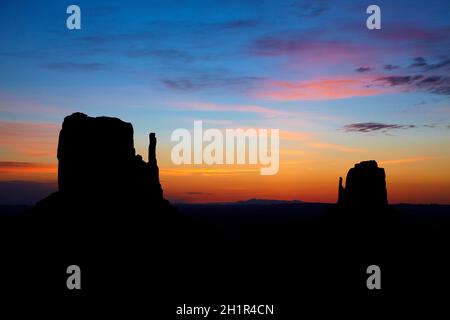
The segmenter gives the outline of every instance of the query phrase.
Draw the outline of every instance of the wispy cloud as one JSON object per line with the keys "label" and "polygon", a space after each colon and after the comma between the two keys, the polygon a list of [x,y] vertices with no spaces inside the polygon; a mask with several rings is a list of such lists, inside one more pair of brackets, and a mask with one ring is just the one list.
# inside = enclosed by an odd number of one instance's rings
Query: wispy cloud
{"label": "wispy cloud", "polygon": [[215,28],[223,30],[238,30],[252,28],[257,27],[261,25],[261,21],[254,19],[238,19],[234,20],[231,20],[215,24],[214,27]]}
{"label": "wispy cloud", "polygon": [[394,86],[405,85],[410,84],[416,80],[421,78],[424,76],[420,75],[415,76],[411,76],[407,75],[409,76],[392,76],[382,77],[375,80],[376,81],[384,82],[386,84],[390,86]]}
{"label": "wispy cloud", "polygon": [[327,60],[334,61],[344,58],[367,57],[367,50],[358,44],[346,42],[319,40],[311,35],[318,30],[311,30],[306,34],[304,31],[300,32],[295,32],[273,33],[264,35],[255,40],[250,46],[250,53],[259,56],[285,56],[297,59],[312,58],[316,61],[321,61],[326,62]]}
{"label": "wispy cloud", "polygon": [[380,166],[381,165],[392,164],[397,164],[412,163],[430,160],[434,159],[436,158],[430,157],[415,157],[413,158],[406,158],[390,160],[379,161]]}
{"label": "wispy cloud", "polygon": [[45,157],[56,156],[56,152],[58,133],[60,126],[52,123],[17,122],[6,121],[0,121],[0,148],[7,150],[9,154],[15,154],[19,156],[36,157]]}
{"label": "wispy cloud", "polygon": [[428,64],[428,68],[429,70],[438,69],[446,67],[450,67],[450,59],[447,59],[443,60],[434,64]]}
{"label": "wispy cloud", "polygon": [[7,174],[16,173],[23,173],[27,174],[32,173],[57,173],[57,164],[42,163],[24,162],[4,161],[0,161],[0,173],[2,174],[9,173]]}
{"label": "wispy cloud", "polygon": [[382,132],[386,132],[390,130],[399,129],[407,129],[416,128],[416,126],[414,125],[408,125],[390,124],[371,122],[367,122],[365,123],[357,123],[345,125],[343,128],[345,132],[354,132],[367,133],[380,131]]}
{"label": "wispy cloud", "polygon": [[425,66],[427,65],[426,60],[422,57],[416,57],[415,59],[414,57],[414,62],[409,66],[411,67],[420,67]]}
{"label": "wispy cloud", "polygon": [[406,90],[422,91],[426,91],[430,93],[442,95],[450,95],[450,77],[437,75],[433,75],[427,76],[420,74],[418,75],[394,76],[390,76],[378,78],[374,80],[374,84],[378,85],[394,87],[400,87]]}
{"label": "wispy cloud", "polygon": [[60,71],[79,71],[92,72],[108,70],[113,69],[114,65],[106,63],[94,62],[53,62],[44,65],[44,67],[50,69]]}
{"label": "wispy cloud", "polygon": [[329,8],[327,1],[319,0],[310,2],[298,1],[293,2],[288,5],[288,12],[293,15],[303,18],[315,18],[321,15],[326,12]]}
{"label": "wispy cloud", "polygon": [[434,63],[429,63],[425,58],[420,56],[413,59],[413,63],[409,66],[413,68],[417,68],[419,67],[423,69],[424,70],[435,70],[447,67],[450,67],[450,59],[446,58],[440,60]]}
{"label": "wispy cloud", "polygon": [[381,90],[377,88],[368,88],[366,81],[355,79],[339,78],[337,79],[328,79],[313,81],[301,81],[297,82],[287,81],[275,81],[270,83],[268,87],[261,92],[257,93],[256,96],[260,98],[266,98],[274,100],[283,101],[310,100],[331,100],[362,96],[369,96],[381,93]]}
{"label": "wispy cloud", "polygon": [[228,76],[216,74],[194,74],[188,77],[183,77],[165,78],[161,80],[163,85],[170,89],[178,91],[195,91],[207,89],[228,88],[230,89],[245,90],[263,80],[265,78],[252,76]]}
{"label": "wispy cloud", "polygon": [[384,64],[384,69],[387,70],[394,70],[399,68],[399,66],[390,64],[386,64],[385,66]]}
{"label": "wispy cloud", "polygon": [[175,107],[190,111],[201,111],[224,112],[235,112],[254,113],[263,115],[265,117],[271,117],[284,115],[288,115],[290,113],[282,110],[274,109],[256,105],[229,104],[225,104],[202,102],[181,102],[175,104]]}
{"label": "wispy cloud", "polygon": [[357,72],[367,72],[373,70],[371,67],[360,67],[355,70]]}

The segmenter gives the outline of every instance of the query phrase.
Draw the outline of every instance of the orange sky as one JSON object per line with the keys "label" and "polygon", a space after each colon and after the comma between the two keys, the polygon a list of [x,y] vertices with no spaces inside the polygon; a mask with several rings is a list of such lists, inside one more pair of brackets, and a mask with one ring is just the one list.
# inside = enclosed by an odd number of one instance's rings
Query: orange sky
{"label": "orange sky", "polygon": [[[448,151],[443,151],[439,146],[445,141],[434,141],[435,147],[430,141],[428,155],[419,155],[411,148],[402,147],[404,139],[391,138],[389,145],[373,146],[370,151],[361,143],[354,142],[350,145],[343,145],[309,132],[297,132],[281,131],[280,169],[278,174],[271,176],[260,176],[260,165],[217,165],[211,166],[173,165],[170,160],[171,144],[164,142],[164,136],[158,147],[158,156],[160,171],[160,178],[167,198],[173,201],[194,202],[234,201],[252,198],[286,199],[298,199],[306,201],[329,202],[336,202],[338,177],[345,176],[349,168],[359,161],[374,159],[386,170],[389,201],[393,203],[450,203],[450,176]],[[50,124],[7,123],[0,123],[1,136],[0,145],[3,160],[6,153],[10,155],[9,161],[0,161],[0,181],[16,180],[45,182],[57,180],[56,146],[59,126]],[[137,138],[137,151],[145,157],[147,146]]]}

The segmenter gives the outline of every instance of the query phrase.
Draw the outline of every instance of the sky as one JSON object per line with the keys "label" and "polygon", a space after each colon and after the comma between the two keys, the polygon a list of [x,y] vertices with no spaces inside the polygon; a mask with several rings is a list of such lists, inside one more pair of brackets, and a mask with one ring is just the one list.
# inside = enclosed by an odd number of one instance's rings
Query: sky
{"label": "sky", "polygon": [[[336,202],[339,175],[345,177],[349,168],[360,161],[374,159],[386,170],[389,201],[393,203],[450,203],[450,1],[243,1],[88,1],[1,1],[0,7],[0,204],[31,204],[56,189],[57,171],[56,149],[60,127],[65,116],[77,111],[93,116],[114,116],[133,124],[136,151],[146,159],[147,132],[156,132],[158,140],[157,155],[165,197],[174,202],[221,202],[256,198]],[[280,169],[276,175],[262,177],[256,165],[174,165],[170,158],[171,149],[176,143],[170,140],[171,133],[178,128],[193,130],[194,120],[202,120],[205,128],[280,128]],[[68,30],[66,9],[71,3],[81,7],[81,30]],[[366,7],[376,3],[381,9],[381,30],[368,30]]]}

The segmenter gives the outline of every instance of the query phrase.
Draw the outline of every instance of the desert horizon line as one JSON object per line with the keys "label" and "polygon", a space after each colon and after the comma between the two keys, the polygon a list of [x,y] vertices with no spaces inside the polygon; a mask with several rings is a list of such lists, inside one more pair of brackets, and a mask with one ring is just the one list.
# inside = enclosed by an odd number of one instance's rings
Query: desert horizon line
{"label": "desert horizon line", "polygon": [[[182,200],[176,197],[168,196],[165,197],[175,206],[180,205],[254,205],[293,205],[314,204],[333,205],[337,203],[337,199],[334,201],[307,201],[296,198],[287,199],[277,198],[243,198],[225,201],[215,200],[210,201]],[[389,205],[398,206],[396,205],[440,206],[450,206],[450,203],[424,202],[389,202]],[[18,203],[12,204],[0,203],[0,206],[5,207],[18,207],[22,206],[27,207],[31,207],[44,198],[32,203]],[[202,192],[191,192],[196,194]],[[21,181],[13,181],[16,182],[23,182]],[[6,182],[12,182],[11,180]]]}

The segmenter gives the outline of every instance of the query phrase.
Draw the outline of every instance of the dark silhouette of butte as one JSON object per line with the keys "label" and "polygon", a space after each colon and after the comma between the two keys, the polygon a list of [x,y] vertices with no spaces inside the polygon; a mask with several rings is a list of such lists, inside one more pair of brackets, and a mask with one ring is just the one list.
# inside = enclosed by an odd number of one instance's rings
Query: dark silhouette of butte
{"label": "dark silhouette of butte", "polygon": [[58,159],[58,180],[59,190],[36,204],[31,212],[33,217],[40,220],[47,220],[53,224],[73,226],[81,229],[92,228],[98,233],[109,232],[108,228],[123,228],[127,225],[140,226],[150,221],[158,221],[167,220],[174,216],[176,211],[164,197],[159,178],[159,171],[156,158],[156,138],[154,133],[149,134],[148,162],[144,161],[141,156],[136,154],[133,139],[133,128],[131,124],[116,118],[106,117],[90,117],[82,113],[74,113],[64,119],[60,133],[57,153]]}
{"label": "dark silhouette of butte", "polygon": [[133,126],[116,118],[103,117],[93,118],[81,113],[74,113],[64,119],[59,138],[58,149],[58,176],[59,192],[72,196],[77,195],[81,200],[88,199],[108,200],[108,204],[121,205],[123,201],[132,200],[149,204],[153,207],[168,205],[163,196],[163,191],[160,184],[156,155],[156,138],[154,133],[149,134],[148,163],[144,162],[140,155],[136,155],[133,142]]}
{"label": "dark silhouette of butte", "polygon": [[342,176],[339,179],[338,206],[347,209],[369,208],[373,209],[377,208],[382,209],[388,206],[386,184],[385,180],[386,176],[383,168],[379,168],[377,162],[373,160],[368,161],[364,161],[357,164],[347,172],[345,189],[342,185]]}
{"label": "dark silhouette of butte", "polygon": [[339,227],[357,228],[361,230],[367,228],[380,228],[385,229],[395,227],[398,220],[398,213],[388,203],[385,169],[379,167],[375,159],[358,163],[348,171],[344,188],[342,176],[339,178],[338,195],[337,203],[325,213],[325,218],[332,222]]}

